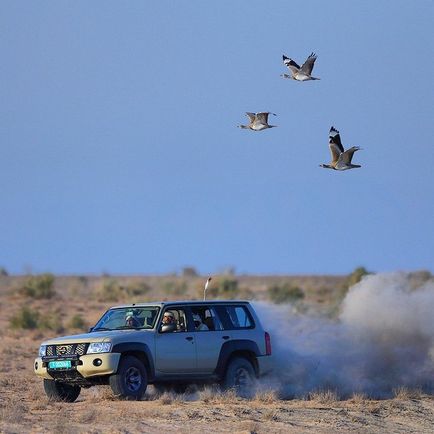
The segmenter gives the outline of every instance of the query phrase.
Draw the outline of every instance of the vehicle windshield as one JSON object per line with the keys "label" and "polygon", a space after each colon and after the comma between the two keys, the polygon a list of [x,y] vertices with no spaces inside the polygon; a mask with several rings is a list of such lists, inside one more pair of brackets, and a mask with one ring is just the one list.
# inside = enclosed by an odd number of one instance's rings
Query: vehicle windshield
{"label": "vehicle windshield", "polygon": [[92,329],[92,331],[105,330],[137,329],[150,329],[154,328],[155,324],[160,308],[155,306],[151,306],[147,307],[131,307],[111,309],[105,313],[102,317]]}

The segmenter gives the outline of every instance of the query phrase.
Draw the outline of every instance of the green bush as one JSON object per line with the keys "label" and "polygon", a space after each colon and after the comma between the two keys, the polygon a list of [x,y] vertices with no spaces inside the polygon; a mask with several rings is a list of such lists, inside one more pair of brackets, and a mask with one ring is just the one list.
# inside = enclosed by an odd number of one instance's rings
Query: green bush
{"label": "green bush", "polygon": [[299,287],[293,286],[287,283],[281,285],[274,285],[268,288],[267,292],[270,299],[276,304],[281,303],[291,303],[299,300],[304,298],[304,292]]}
{"label": "green bush", "polygon": [[40,316],[38,312],[24,305],[10,320],[10,326],[15,329],[34,329],[38,328],[38,323]]}
{"label": "green bush", "polygon": [[362,278],[366,275],[372,274],[368,271],[367,271],[365,267],[357,267],[353,272],[349,274],[345,283],[345,285],[347,289],[359,282],[360,282]]}
{"label": "green bush", "polygon": [[140,282],[132,284],[131,284],[125,287],[124,289],[129,296],[141,296],[147,294],[151,289],[151,287],[145,282]]}
{"label": "green bush", "polygon": [[77,314],[73,316],[69,322],[68,327],[74,329],[85,330],[88,328],[86,323],[80,314]]}
{"label": "green bush", "polygon": [[218,294],[219,296],[223,296],[225,298],[233,298],[237,296],[238,292],[238,281],[235,279],[225,278],[221,280],[220,279],[218,286]]}
{"label": "green bush", "polygon": [[39,299],[50,299],[56,294],[53,286],[55,278],[51,273],[46,273],[41,275],[35,276],[31,276],[26,282],[23,287],[20,288],[19,292],[24,295],[32,298]]}
{"label": "green bush", "polygon": [[115,279],[111,279],[103,282],[103,283],[97,290],[97,297],[99,301],[110,302],[115,302],[119,300],[124,294],[123,288]]}
{"label": "green bush", "polygon": [[182,276],[185,277],[189,278],[196,277],[199,275],[194,267],[184,267],[182,270]]}
{"label": "green bush", "polygon": [[168,295],[171,296],[181,296],[186,294],[188,290],[188,286],[186,282],[185,281],[179,282],[169,281],[164,283],[163,288],[163,292]]}
{"label": "green bush", "polygon": [[56,313],[55,314],[51,313],[47,313],[49,314],[45,314],[41,317],[40,318],[38,322],[38,329],[45,329],[52,330],[58,333],[60,333],[64,331],[64,329],[62,319],[60,315]]}
{"label": "green bush", "polygon": [[[207,290],[207,299],[219,298],[230,299],[237,298],[240,292],[239,289],[238,282],[236,279],[228,278],[223,278],[216,280],[212,280],[210,285]],[[203,295],[203,287],[201,284],[198,290],[199,296],[202,297]]]}
{"label": "green bush", "polygon": [[81,285],[87,287],[88,283],[88,277],[83,275],[82,275],[78,277],[78,279]]}

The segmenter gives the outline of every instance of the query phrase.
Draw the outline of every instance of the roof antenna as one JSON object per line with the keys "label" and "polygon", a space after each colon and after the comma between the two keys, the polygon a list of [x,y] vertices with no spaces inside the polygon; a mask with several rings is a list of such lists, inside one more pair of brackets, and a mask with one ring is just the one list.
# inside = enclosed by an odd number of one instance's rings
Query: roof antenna
{"label": "roof antenna", "polygon": [[212,279],[212,277],[208,277],[208,278],[205,284],[204,289],[204,295],[203,299],[205,302],[206,298],[206,292],[210,282]]}

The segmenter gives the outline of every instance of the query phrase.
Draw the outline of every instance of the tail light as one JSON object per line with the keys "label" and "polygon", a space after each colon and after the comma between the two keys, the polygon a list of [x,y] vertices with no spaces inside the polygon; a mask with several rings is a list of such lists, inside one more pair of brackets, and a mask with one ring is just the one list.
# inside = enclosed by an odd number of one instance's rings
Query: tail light
{"label": "tail light", "polygon": [[268,356],[272,354],[271,340],[270,336],[268,332],[265,332],[265,343],[266,355]]}

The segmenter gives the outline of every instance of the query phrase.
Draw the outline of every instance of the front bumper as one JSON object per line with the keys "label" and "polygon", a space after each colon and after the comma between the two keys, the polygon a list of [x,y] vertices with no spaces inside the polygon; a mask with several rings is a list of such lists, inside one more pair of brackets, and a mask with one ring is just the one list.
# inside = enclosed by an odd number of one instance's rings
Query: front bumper
{"label": "front bumper", "polygon": [[[119,353],[99,353],[95,354],[89,354],[83,355],[73,361],[73,366],[69,369],[60,369],[52,370],[48,369],[48,358],[43,358],[39,357],[35,359],[34,366],[34,373],[40,377],[47,379],[55,379],[58,373],[64,373],[76,371],[79,374],[84,378],[89,378],[97,376],[109,375],[116,372],[117,370],[121,354]],[[98,358],[101,362],[97,367],[94,363]],[[67,358],[59,358],[55,360],[70,360]],[[53,360],[55,359],[51,358],[49,359]]]}

